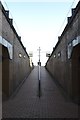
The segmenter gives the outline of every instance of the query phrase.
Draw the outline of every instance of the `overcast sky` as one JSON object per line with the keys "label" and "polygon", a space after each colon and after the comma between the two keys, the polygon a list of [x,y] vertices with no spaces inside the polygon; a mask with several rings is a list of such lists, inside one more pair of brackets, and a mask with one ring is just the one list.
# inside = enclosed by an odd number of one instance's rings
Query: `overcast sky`
{"label": "overcast sky", "polygon": [[[9,8],[10,13],[11,13],[10,17],[13,17],[13,19],[16,24],[18,30],[17,31],[19,35],[23,39],[21,39],[24,46],[25,46],[28,53],[31,51],[33,52],[33,61],[35,65],[37,65],[38,59],[38,49],[40,45],[41,51],[41,59],[42,65],[45,65],[46,61],[47,61],[46,56],[46,52],[50,51],[50,54],[52,51],[54,46],[56,45],[58,38],[62,32],[64,28],[67,23],[67,16],[68,18],[71,14],[71,7],[74,8],[78,2],[80,0],[42,0],[42,2],[38,0],[22,0],[24,1],[18,0],[6,0],[6,5],[4,1],[2,1],[4,5],[8,10]],[[65,22],[63,21],[65,20]],[[64,22],[64,25],[63,23]],[[14,25],[15,27],[15,24]]]}

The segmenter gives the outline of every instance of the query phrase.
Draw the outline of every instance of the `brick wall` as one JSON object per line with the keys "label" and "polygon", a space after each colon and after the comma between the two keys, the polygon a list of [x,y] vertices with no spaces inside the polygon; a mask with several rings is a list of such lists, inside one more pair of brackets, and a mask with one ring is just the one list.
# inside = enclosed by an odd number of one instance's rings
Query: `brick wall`
{"label": "brick wall", "polygon": [[[74,71],[75,71],[75,69],[73,70],[72,67],[72,54],[71,56],[69,59],[68,56],[68,48],[69,44],[73,42],[73,40],[77,39],[76,40],[78,39],[76,38],[80,36],[80,0],[76,7],[74,12],[74,14],[72,10],[72,15],[69,19],[68,17],[68,22],[64,30],[61,35],[58,39],[58,41],[51,55],[46,64],[46,67],[47,69],[54,77],[60,84],[64,89],[70,96],[74,96],[73,90],[73,86],[74,86],[75,86],[76,81],[77,81],[76,79],[80,79],[78,78],[75,79],[74,85],[73,85],[73,81],[72,76],[73,76],[72,71]],[[72,52],[70,53],[73,54],[73,49],[74,51],[75,47],[72,47]],[[80,45],[78,49],[79,51],[80,49]],[[79,54],[78,56],[80,55],[80,51],[78,54]],[[78,87],[76,85],[75,89]],[[80,75],[80,71],[78,71],[79,73]],[[79,42],[78,44],[80,44]],[[76,62],[75,64],[77,64]],[[76,46],[77,48],[77,45]],[[79,86],[80,88],[80,85]]]}
{"label": "brick wall", "polygon": [[[4,64],[5,63],[6,66],[7,62],[5,61],[5,56],[3,56],[4,60],[3,58],[4,62],[3,62],[2,60],[3,68],[3,78],[2,80],[4,84],[7,78],[5,77],[5,81],[4,79],[4,75],[5,76],[7,76],[8,73],[9,75],[8,83],[7,81],[6,86],[9,86],[9,88],[6,88],[7,92],[7,94],[8,96],[12,94],[19,85],[25,78],[26,77],[27,77],[32,69],[30,66],[29,56],[28,55],[25,49],[25,47],[24,47],[20,37],[18,35],[13,25],[13,24],[10,19],[8,13],[10,12],[7,12],[4,8],[0,2],[0,25],[1,27],[2,25],[2,30],[0,26],[0,35],[0,36],[6,40],[6,41],[12,45],[12,59],[9,58],[11,57],[7,58],[6,58],[8,62],[9,60],[9,65],[5,68]],[[6,48],[3,44],[4,48],[3,46],[3,55],[5,55],[5,50],[7,50],[7,46]],[[8,70],[7,69],[9,67],[9,70]],[[6,69],[6,71],[5,73],[5,69]],[[9,73],[7,72],[7,71],[9,71]],[[5,87],[5,85],[2,86]],[[2,21],[1,19],[2,17]]]}

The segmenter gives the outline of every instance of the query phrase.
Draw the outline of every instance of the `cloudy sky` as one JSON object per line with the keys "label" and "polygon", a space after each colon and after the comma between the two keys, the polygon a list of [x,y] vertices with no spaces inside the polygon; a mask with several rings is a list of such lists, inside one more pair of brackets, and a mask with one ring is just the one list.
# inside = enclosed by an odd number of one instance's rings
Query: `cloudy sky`
{"label": "cloudy sky", "polygon": [[62,32],[64,28],[67,23],[67,17],[71,16],[71,8],[74,8],[78,2],[80,0],[41,0],[43,1],[39,0],[6,0],[6,2],[3,0],[2,1],[3,3],[5,8],[10,10],[10,17],[13,18],[14,22],[15,29],[16,29],[18,33],[21,38],[23,45],[25,46],[28,53],[31,52],[33,52],[33,58],[32,58],[35,65],[37,65],[38,59],[38,49],[40,45],[41,51],[41,59],[42,65],[46,65],[45,64],[47,60],[46,56],[46,52],[50,51],[49,52],[51,53],[53,49],[54,46],[56,45],[58,38]]}

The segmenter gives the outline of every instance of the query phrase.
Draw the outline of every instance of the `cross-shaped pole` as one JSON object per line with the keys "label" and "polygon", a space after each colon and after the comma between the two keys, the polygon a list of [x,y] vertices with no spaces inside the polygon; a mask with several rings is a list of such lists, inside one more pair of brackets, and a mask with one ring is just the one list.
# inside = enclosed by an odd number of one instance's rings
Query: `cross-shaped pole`
{"label": "cross-shaped pole", "polygon": [[38,50],[39,52],[39,66],[40,64],[40,50],[41,52],[40,46]]}

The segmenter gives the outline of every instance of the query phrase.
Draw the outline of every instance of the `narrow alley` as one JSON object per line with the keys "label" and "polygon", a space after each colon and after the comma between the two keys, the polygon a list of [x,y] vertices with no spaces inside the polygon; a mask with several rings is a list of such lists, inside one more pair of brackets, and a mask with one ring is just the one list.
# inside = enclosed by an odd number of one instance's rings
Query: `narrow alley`
{"label": "narrow alley", "polygon": [[3,102],[2,115],[3,118],[78,118],[78,105],[74,103],[69,99],[67,97],[65,94],[65,91],[63,94],[62,88],[59,87],[59,86],[55,81],[50,75],[45,68],[46,67],[41,67],[40,80],[40,96],[39,98],[38,81],[39,83],[38,76],[38,66],[34,68],[29,76],[23,83],[20,87],[20,88],[16,90],[13,94],[8,100],[4,100]]}

